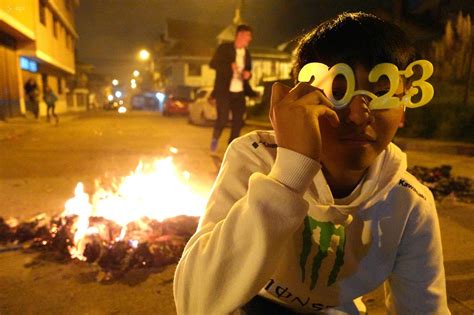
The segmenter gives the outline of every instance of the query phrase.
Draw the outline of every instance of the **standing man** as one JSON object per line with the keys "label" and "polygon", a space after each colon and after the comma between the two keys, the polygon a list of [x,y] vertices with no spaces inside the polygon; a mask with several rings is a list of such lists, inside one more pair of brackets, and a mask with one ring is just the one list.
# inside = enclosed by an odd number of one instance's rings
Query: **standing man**
{"label": "standing man", "polygon": [[217,119],[214,126],[210,149],[211,153],[215,153],[217,149],[219,139],[224,128],[227,124],[230,110],[232,114],[232,125],[229,143],[240,135],[240,131],[244,124],[243,118],[246,110],[245,103],[245,96],[254,96],[255,94],[248,82],[251,77],[251,57],[247,48],[252,39],[252,29],[250,26],[241,24],[237,28],[234,42],[224,43],[219,45],[210,63],[210,67],[216,70],[216,75],[213,93],[216,99],[217,109]]}
{"label": "standing man", "polygon": [[26,108],[34,114],[36,120],[37,119],[39,118],[39,90],[36,82],[35,79],[34,79],[30,77],[27,81],[24,86],[25,94]]}

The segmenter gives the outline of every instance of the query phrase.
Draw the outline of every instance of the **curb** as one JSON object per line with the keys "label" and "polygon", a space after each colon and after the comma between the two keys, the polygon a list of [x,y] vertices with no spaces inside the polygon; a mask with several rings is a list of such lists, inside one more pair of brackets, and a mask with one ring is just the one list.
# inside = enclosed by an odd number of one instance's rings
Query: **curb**
{"label": "curb", "polygon": [[396,137],[393,141],[396,144],[403,150],[410,150],[427,152],[440,153],[450,154],[457,155],[463,155],[473,157],[474,155],[474,144],[464,143],[445,142],[441,141],[424,139],[422,140],[419,139],[401,138]]}

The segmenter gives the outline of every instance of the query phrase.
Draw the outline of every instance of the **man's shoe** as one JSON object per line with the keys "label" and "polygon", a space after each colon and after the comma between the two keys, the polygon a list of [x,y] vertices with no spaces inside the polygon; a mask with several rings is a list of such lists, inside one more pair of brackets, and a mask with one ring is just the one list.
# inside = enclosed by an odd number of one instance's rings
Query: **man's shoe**
{"label": "man's shoe", "polygon": [[212,154],[216,154],[218,145],[218,139],[212,139],[211,142],[210,149],[210,153]]}

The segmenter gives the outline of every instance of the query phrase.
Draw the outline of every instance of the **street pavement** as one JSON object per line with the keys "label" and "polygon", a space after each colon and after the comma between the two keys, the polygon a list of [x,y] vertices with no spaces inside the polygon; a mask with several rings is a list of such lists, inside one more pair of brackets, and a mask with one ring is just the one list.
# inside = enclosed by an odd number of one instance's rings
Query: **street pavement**
{"label": "street pavement", "polygon": [[[208,192],[217,173],[215,162],[208,154],[208,146],[211,133],[211,128],[188,125],[185,117],[162,117],[155,113],[128,113],[122,116],[115,112],[90,112],[61,116],[59,125],[22,118],[16,118],[0,123],[0,199],[1,203],[0,216],[27,219],[38,213],[54,215],[62,211],[66,200],[72,197],[75,185],[81,180],[89,192],[93,189],[96,179],[125,176],[134,170],[139,161],[150,161],[157,157],[170,155],[169,148],[174,147],[179,150],[174,156],[176,164],[189,171],[202,192]],[[133,272],[124,278],[109,284],[96,283],[95,276],[97,271],[94,267],[77,262],[64,264],[37,258],[35,254],[18,251],[0,252],[0,314],[149,314],[175,314],[172,294],[173,266],[150,272],[142,270]],[[473,314],[474,308],[474,227],[473,205],[458,202],[449,198],[437,204],[440,219],[450,308],[453,314]],[[474,177],[474,157],[469,155],[470,145],[403,139],[396,140],[407,149],[409,165],[433,166],[444,164],[452,164],[454,174]],[[364,298],[371,314],[384,314],[383,289],[379,288]],[[221,139],[218,153],[223,155],[228,134],[228,129]],[[267,127],[251,123],[243,132]]]}

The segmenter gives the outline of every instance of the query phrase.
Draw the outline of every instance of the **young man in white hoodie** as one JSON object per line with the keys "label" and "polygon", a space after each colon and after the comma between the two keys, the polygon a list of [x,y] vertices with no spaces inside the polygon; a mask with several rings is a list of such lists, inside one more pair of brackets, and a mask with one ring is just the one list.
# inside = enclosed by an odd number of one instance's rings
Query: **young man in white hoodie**
{"label": "young man in white hoodie", "polygon": [[[402,31],[396,26],[364,13],[346,13],[322,24],[302,38],[296,52],[295,75],[305,66],[315,62],[331,67],[342,62],[352,67],[353,79],[348,74],[333,76],[329,91],[314,87],[317,74],[308,83],[300,82],[293,89],[276,83],[272,92],[270,116],[274,131],[257,131],[236,139],[229,147],[197,231],[186,246],[175,273],[174,294],[178,314],[292,314],[296,313],[353,314],[364,313],[365,309],[359,298],[385,282],[387,310],[393,314],[448,314],[440,234],[435,205],[431,192],[406,171],[406,155],[391,142],[404,115],[404,108],[412,95],[409,72],[403,72],[415,58],[415,51]],[[396,81],[389,73],[375,78],[370,70],[381,62],[397,66]],[[373,101],[392,94],[396,102],[389,106],[375,106]],[[419,93],[427,92],[423,75],[414,79]],[[346,97],[350,99],[344,107],[333,105]]]}

